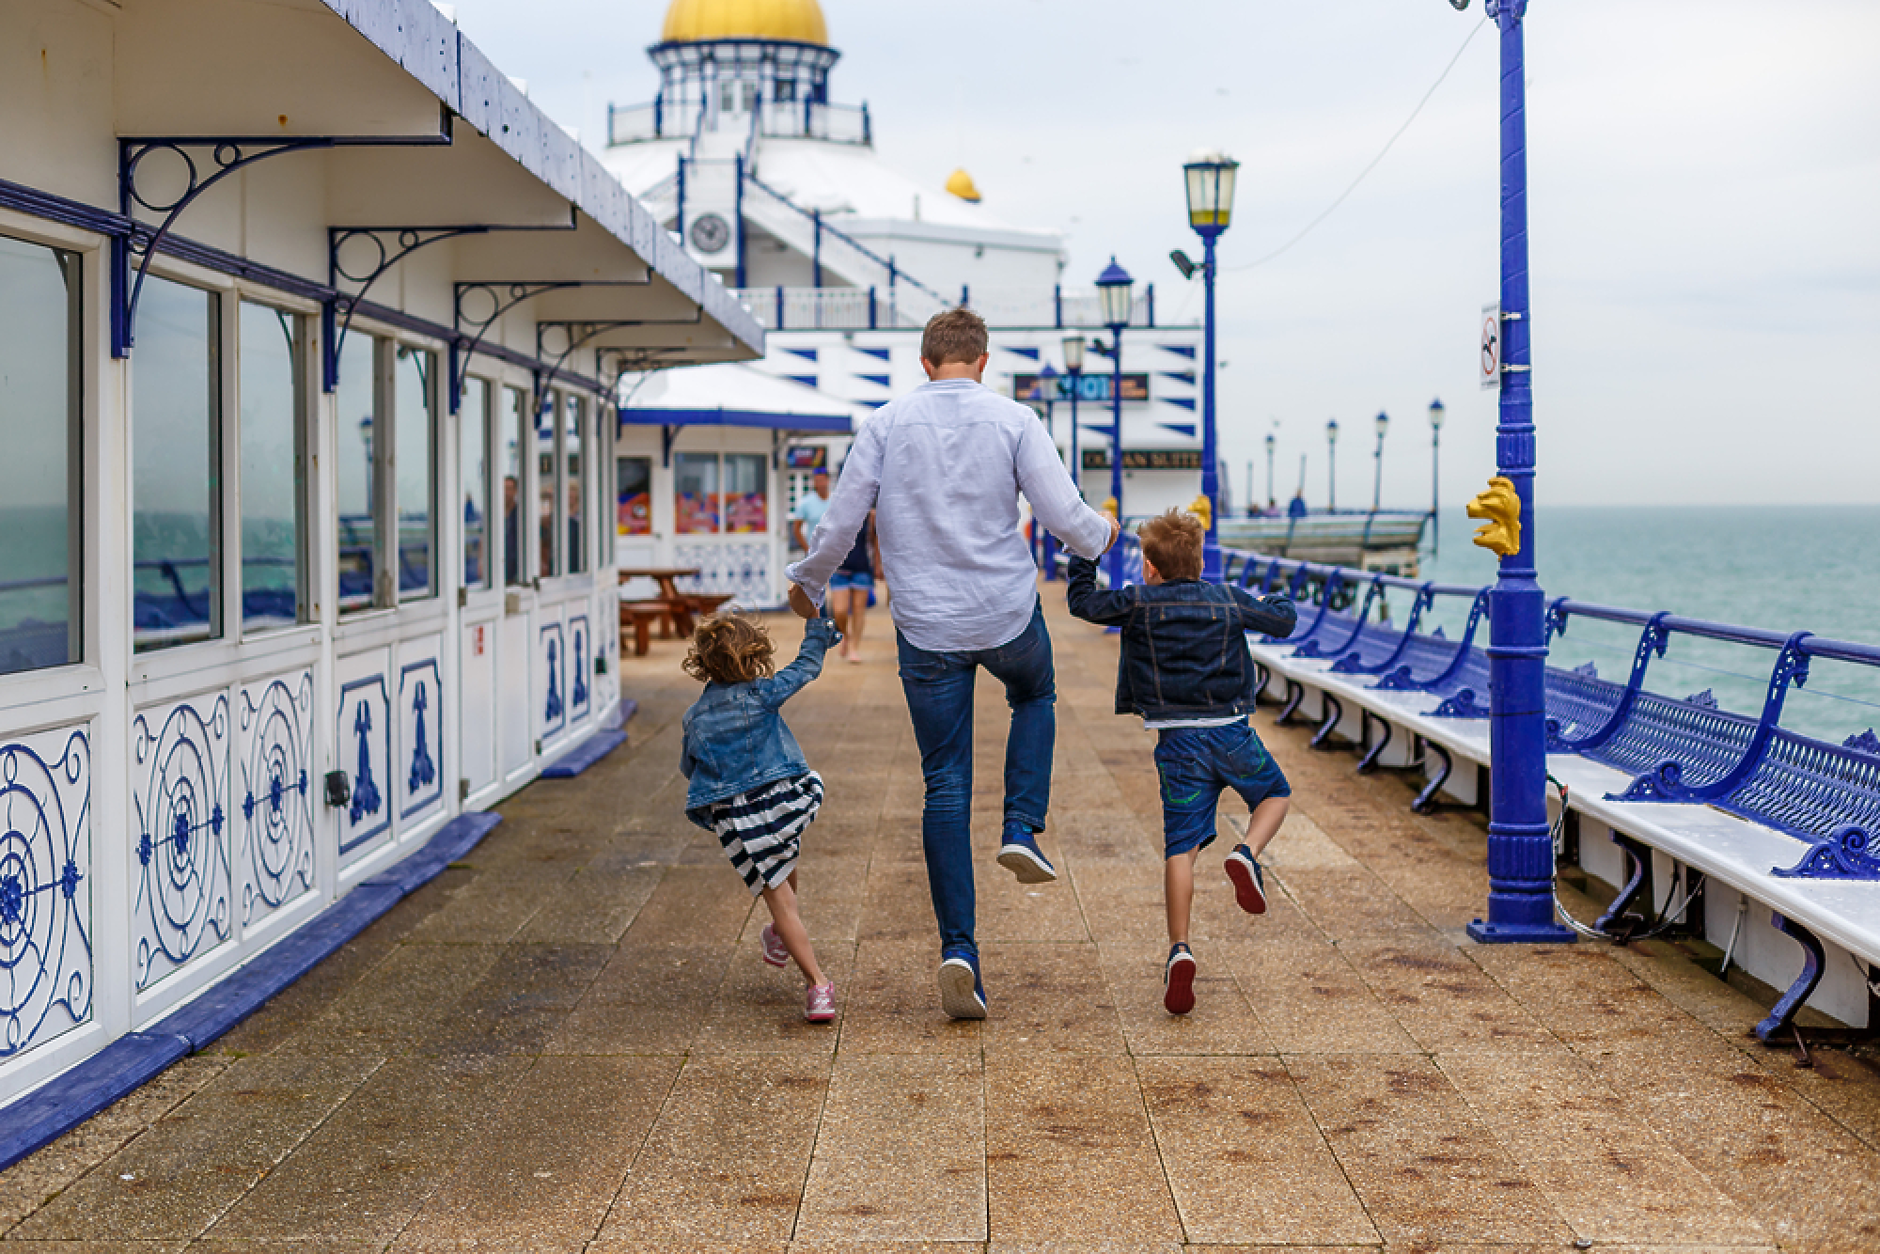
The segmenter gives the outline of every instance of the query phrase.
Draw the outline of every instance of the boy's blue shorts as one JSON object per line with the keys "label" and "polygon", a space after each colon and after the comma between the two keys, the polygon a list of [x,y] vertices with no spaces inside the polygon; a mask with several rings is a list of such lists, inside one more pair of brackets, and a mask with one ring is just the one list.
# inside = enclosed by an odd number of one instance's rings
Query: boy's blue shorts
{"label": "boy's blue shorts", "polygon": [[1154,756],[1160,777],[1165,831],[1165,858],[1206,847],[1215,840],[1217,803],[1223,789],[1233,788],[1251,809],[1270,798],[1291,796],[1289,783],[1248,722],[1206,728],[1173,728],[1161,730]]}

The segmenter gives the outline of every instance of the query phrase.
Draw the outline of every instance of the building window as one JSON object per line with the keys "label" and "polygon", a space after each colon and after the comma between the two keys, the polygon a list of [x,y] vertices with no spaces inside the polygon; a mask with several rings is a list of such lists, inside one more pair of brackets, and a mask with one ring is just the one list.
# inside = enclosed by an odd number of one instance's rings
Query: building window
{"label": "building window", "polygon": [[247,633],[294,625],[305,618],[301,536],[302,532],[303,470],[300,454],[299,318],[279,310],[245,301],[240,306],[238,326],[242,624]]}
{"label": "building window", "polygon": [[148,651],[220,636],[221,557],[220,476],[219,299],[213,294],[153,276],[147,278],[138,309],[137,343],[132,366],[132,486],[135,650]]}
{"label": "building window", "polygon": [[526,502],[524,493],[526,462],[523,440],[528,401],[525,392],[515,388],[507,388],[499,416],[497,448],[502,477],[503,523],[503,557],[506,586],[519,586],[527,583],[529,567],[524,550],[526,530],[522,524]]}
{"label": "building window", "polygon": [[483,379],[472,377],[465,381],[462,391],[459,418],[459,475],[463,501],[464,584],[467,588],[478,589],[488,587],[490,579],[488,507],[488,408],[491,389]]}
{"label": "building window", "polygon": [[718,487],[719,459],[716,453],[679,453],[674,455],[675,531],[679,534],[715,534],[719,529],[720,496]]}
{"label": "building window", "polygon": [[723,529],[729,533],[762,533],[768,530],[767,459],[763,454],[725,454],[723,475],[724,481]]}
{"label": "building window", "polygon": [[633,537],[652,535],[652,461],[650,457],[626,456],[616,461],[616,530],[618,535]]}
{"label": "building window", "polygon": [[558,480],[555,451],[557,425],[554,419],[557,403],[556,394],[551,393],[544,399],[542,407],[534,416],[533,428],[536,448],[538,543],[539,547],[538,572],[542,578],[552,577],[557,571],[557,551],[556,522],[559,512],[556,501]]}
{"label": "building window", "polygon": [[82,656],[80,519],[82,498],[78,482],[80,422],[80,267],[77,255],[0,237],[0,434],[9,460],[8,495],[0,510],[0,675],[77,662]]}
{"label": "building window", "polygon": [[348,331],[342,344],[337,392],[338,604],[342,612],[368,608],[374,605],[379,538],[375,434],[377,426],[378,339],[355,329]]}
{"label": "building window", "polygon": [[434,451],[434,404],[435,358],[427,351],[401,346],[397,349],[394,373],[395,474],[394,478],[398,543],[397,561],[399,600],[423,599],[434,594],[433,557],[435,549],[434,503],[436,473]]}
{"label": "building window", "polygon": [[566,573],[581,573],[587,569],[583,503],[583,455],[582,424],[586,407],[582,399],[568,394],[564,399],[563,447],[564,481],[566,553],[565,562]]}

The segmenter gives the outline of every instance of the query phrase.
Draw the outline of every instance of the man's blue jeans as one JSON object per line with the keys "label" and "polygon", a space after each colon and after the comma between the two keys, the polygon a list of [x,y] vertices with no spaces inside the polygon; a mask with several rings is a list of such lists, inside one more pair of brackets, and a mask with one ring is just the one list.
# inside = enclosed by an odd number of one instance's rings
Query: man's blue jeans
{"label": "man's blue jeans", "polygon": [[920,649],[898,634],[899,669],[922,760],[925,788],[922,836],[931,892],[943,952],[962,949],[974,954],[975,894],[970,829],[975,671],[981,666],[1004,685],[1012,714],[1006,749],[1004,784],[1004,821],[1037,833],[1045,827],[1055,735],[1055,680],[1051,644],[1040,605],[1022,634],[998,648],[939,654]]}

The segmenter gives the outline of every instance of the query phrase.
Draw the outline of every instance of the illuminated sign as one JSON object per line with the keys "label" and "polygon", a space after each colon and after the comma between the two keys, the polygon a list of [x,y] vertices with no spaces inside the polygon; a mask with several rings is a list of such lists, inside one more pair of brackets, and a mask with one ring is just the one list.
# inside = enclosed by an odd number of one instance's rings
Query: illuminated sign
{"label": "illuminated sign", "polygon": [[[1068,403],[1071,398],[1072,376],[1066,374],[1047,378],[1037,374],[1014,375],[1014,398],[1022,402],[1041,403]],[[1111,403],[1112,374],[1087,373],[1077,377],[1079,402]],[[1125,373],[1122,377],[1122,399],[1127,402],[1145,402],[1149,400],[1149,375],[1145,373]]]}
{"label": "illuminated sign", "polygon": [[[1122,464],[1125,471],[1154,470],[1199,471],[1201,467],[1201,451],[1197,449],[1127,449],[1123,451]],[[1107,471],[1110,465],[1108,448],[1082,448],[1082,469],[1088,471]]]}

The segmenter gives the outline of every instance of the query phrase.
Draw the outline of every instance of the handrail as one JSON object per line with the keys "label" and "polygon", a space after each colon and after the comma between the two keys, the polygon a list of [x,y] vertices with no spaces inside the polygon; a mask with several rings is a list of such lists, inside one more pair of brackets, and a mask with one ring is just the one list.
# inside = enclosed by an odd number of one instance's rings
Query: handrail
{"label": "handrail", "polygon": [[[837,238],[892,274],[898,282],[904,282],[947,307],[952,303],[948,299],[911,276],[903,272],[890,260],[882,257],[850,235],[822,219],[820,228],[823,233]],[[800,215],[813,222],[817,221],[816,216],[798,205],[787,196],[766,184],[747,171],[745,181]]]}

